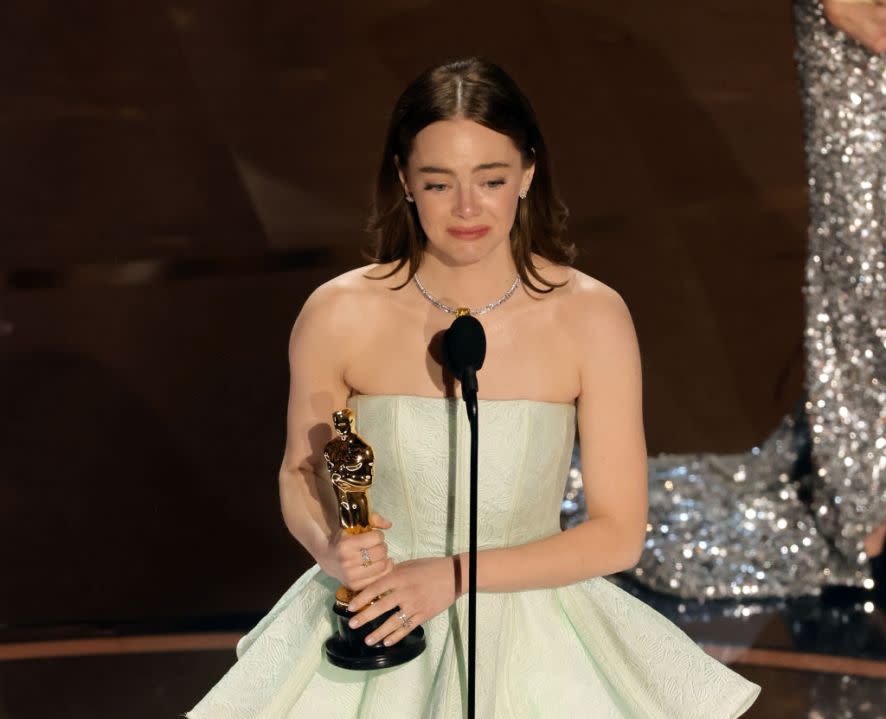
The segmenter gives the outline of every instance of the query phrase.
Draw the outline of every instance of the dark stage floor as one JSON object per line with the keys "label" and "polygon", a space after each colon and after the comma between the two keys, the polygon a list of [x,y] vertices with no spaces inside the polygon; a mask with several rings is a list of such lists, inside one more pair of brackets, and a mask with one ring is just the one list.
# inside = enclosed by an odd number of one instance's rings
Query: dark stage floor
{"label": "dark stage floor", "polygon": [[[5,719],[87,719],[141,719],[179,716],[234,662],[233,643],[257,617],[232,616],[209,620],[183,620],[112,626],[91,625],[5,630],[0,648],[0,718]],[[631,589],[682,627],[709,652],[764,688],[759,699],[746,716],[753,719],[870,719],[886,716],[886,612],[873,606],[826,607],[816,598],[750,603],[720,602],[694,604]]]}

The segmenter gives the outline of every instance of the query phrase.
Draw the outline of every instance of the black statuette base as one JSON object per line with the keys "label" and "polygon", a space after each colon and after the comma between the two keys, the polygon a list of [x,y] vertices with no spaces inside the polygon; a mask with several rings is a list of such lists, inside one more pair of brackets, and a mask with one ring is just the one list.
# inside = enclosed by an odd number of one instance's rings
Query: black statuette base
{"label": "black statuette base", "polygon": [[426,646],[423,628],[418,626],[396,644],[388,647],[381,643],[371,646],[365,644],[365,637],[389,618],[400,612],[399,608],[395,608],[360,627],[353,629],[347,623],[356,614],[336,605],[332,608],[337,617],[338,632],[326,641],[325,647],[327,657],[332,664],[346,669],[357,670],[367,670],[387,668],[406,663],[423,652]]}

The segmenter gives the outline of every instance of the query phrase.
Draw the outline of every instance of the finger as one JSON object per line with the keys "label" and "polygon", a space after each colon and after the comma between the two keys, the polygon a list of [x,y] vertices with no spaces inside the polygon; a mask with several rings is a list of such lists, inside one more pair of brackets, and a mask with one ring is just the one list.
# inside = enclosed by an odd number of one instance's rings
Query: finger
{"label": "finger", "polygon": [[349,626],[356,628],[364,625],[397,606],[397,600],[393,594],[389,594],[385,596],[377,599],[373,603],[369,604],[349,621]]}
{"label": "finger", "polygon": [[[383,562],[376,563],[367,568],[357,567],[351,569],[346,572],[345,582],[352,591],[359,592],[370,587],[378,582],[393,570],[394,564],[393,560],[388,559]],[[379,592],[370,595],[367,601],[372,601]]]}
{"label": "finger", "polygon": [[343,557],[341,561],[343,567],[361,567],[366,568],[371,566],[376,563],[383,562],[388,556],[388,549],[386,543],[381,543],[369,547],[363,546],[355,546],[351,547],[346,557]]}
{"label": "finger", "polygon": [[399,641],[415,628],[415,619],[406,612],[407,622],[405,626],[400,617],[403,612],[399,611],[383,623],[382,626],[375,630],[367,636],[366,640],[367,644],[373,645],[382,641],[386,646],[390,646]]}
{"label": "finger", "polygon": [[361,547],[369,548],[385,542],[385,534],[379,529],[372,529],[372,530],[353,536],[354,543]]}
{"label": "finger", "polygon": [[[378,597],[390,594],[394,587],[389,577],[385,577],[380,579],[375,580],[359,589],[354,588],[358,593],[351,601],[348,606],[348,610],[356,612],[363,608]],[[393,569],[393,560],[388,559],[389,564]],[[391,574],[390,569],[386,574]]]}
{"label": "finger", "polygon": [[384,646],[391,646],[400,641],[413,631],[420,623],[414,616],[409,618],[409,624],[404,627],[398,618],[397,621],[398,625],[396,630],[384,638]]}
{"label": "finger", "polygon": [[367,532],[343,536],[339,543],[339,547],[344,551],[348,553],[359,552],[360,549],[365,548],[369,549],[385,542],[384,533],[378,529],[374,529]]}
{"label": "finger", "polygon": [[[356,611],[386,591],[377,589],[377,584],[394,570],[394,559],[387,559],[383,562],[379,562],[369,567],[357,567],[347,572],[346,583],[351,590],[359,593],[348,606],[355,606],[351,611]],[[358,596],[362,599],[358,605],[354,603]]]}
{"label": "finger", "polygon": [[377,528],[372,530],[368,534],[370,535],[372,542],[372,546],[385,543],[385,536],[384,532]]}
{"label": "finger", "polygon": [[355,556],[361,566],[368,567],[375,563],[382,562],[388,558],[388,549],[386,543],[381,543],[369,548],[363,549]]}
{"label": "finger", "polygon": [[376,512],[372,512],[370,516],[370,526],[376,527],[380,527],[386,529],[391,527],[392,523],[381,515]]}

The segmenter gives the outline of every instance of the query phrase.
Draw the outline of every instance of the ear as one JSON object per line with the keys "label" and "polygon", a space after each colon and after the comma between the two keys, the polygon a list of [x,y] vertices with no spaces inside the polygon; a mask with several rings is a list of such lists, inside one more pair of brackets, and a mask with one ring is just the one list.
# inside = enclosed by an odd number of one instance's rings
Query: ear
{"label": "ear", "polygon": [[533,158],[529,164],[524,168],[521,180],[521,192],[524,193],[528,191],[533,179],[535,170],[534,151],[533,152]]}
{"label": "ear", "polygon": [[394,157],[394,161],[400,181],[405,193],[408,195],[410,194],[407,183],[405,172],[401,164],[399,156],[395,155]]}

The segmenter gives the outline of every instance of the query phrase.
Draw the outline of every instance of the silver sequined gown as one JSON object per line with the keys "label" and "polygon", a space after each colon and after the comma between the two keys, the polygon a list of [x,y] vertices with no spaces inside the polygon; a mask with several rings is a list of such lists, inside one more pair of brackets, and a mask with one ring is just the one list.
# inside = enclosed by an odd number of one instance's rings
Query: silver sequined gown
{"label": "silver sequined gown", "polygon": [[797,2],[798,56],[805,102],[810,213],[805,291],[807,311],[806,334],[808,411],[816,466],[813,501],[819,527],[834,543],[839,553],[858,569],[864,566],[862,539],[886,517],[886,323],[886,144],[886,55],[877,56],[837,32],[824,20],[819,2]]}
{"label": "silver sequined gown", "polygon": [[[806,407],[812,438],[813,474],[798,478],[796,461],[804,433],[793,417],[787,417],[762,445],[740,455],[664,455],[649,460],[650,511],[646,549],[633,577],[647,587],[690,599],[786,597],[818,593],[823,584],[864,585],[869,578],[861,540],[886,517],[886,377],[886,275],[884,251],[886,236],[886,56],[875,56],[828,24],[818,0],[796,0],[794,5],[798,63],[804,104],[810,216],[806,278]],[[569,476],[563,515],[565,526],[579,521],[584,507],[577,459]]]}

